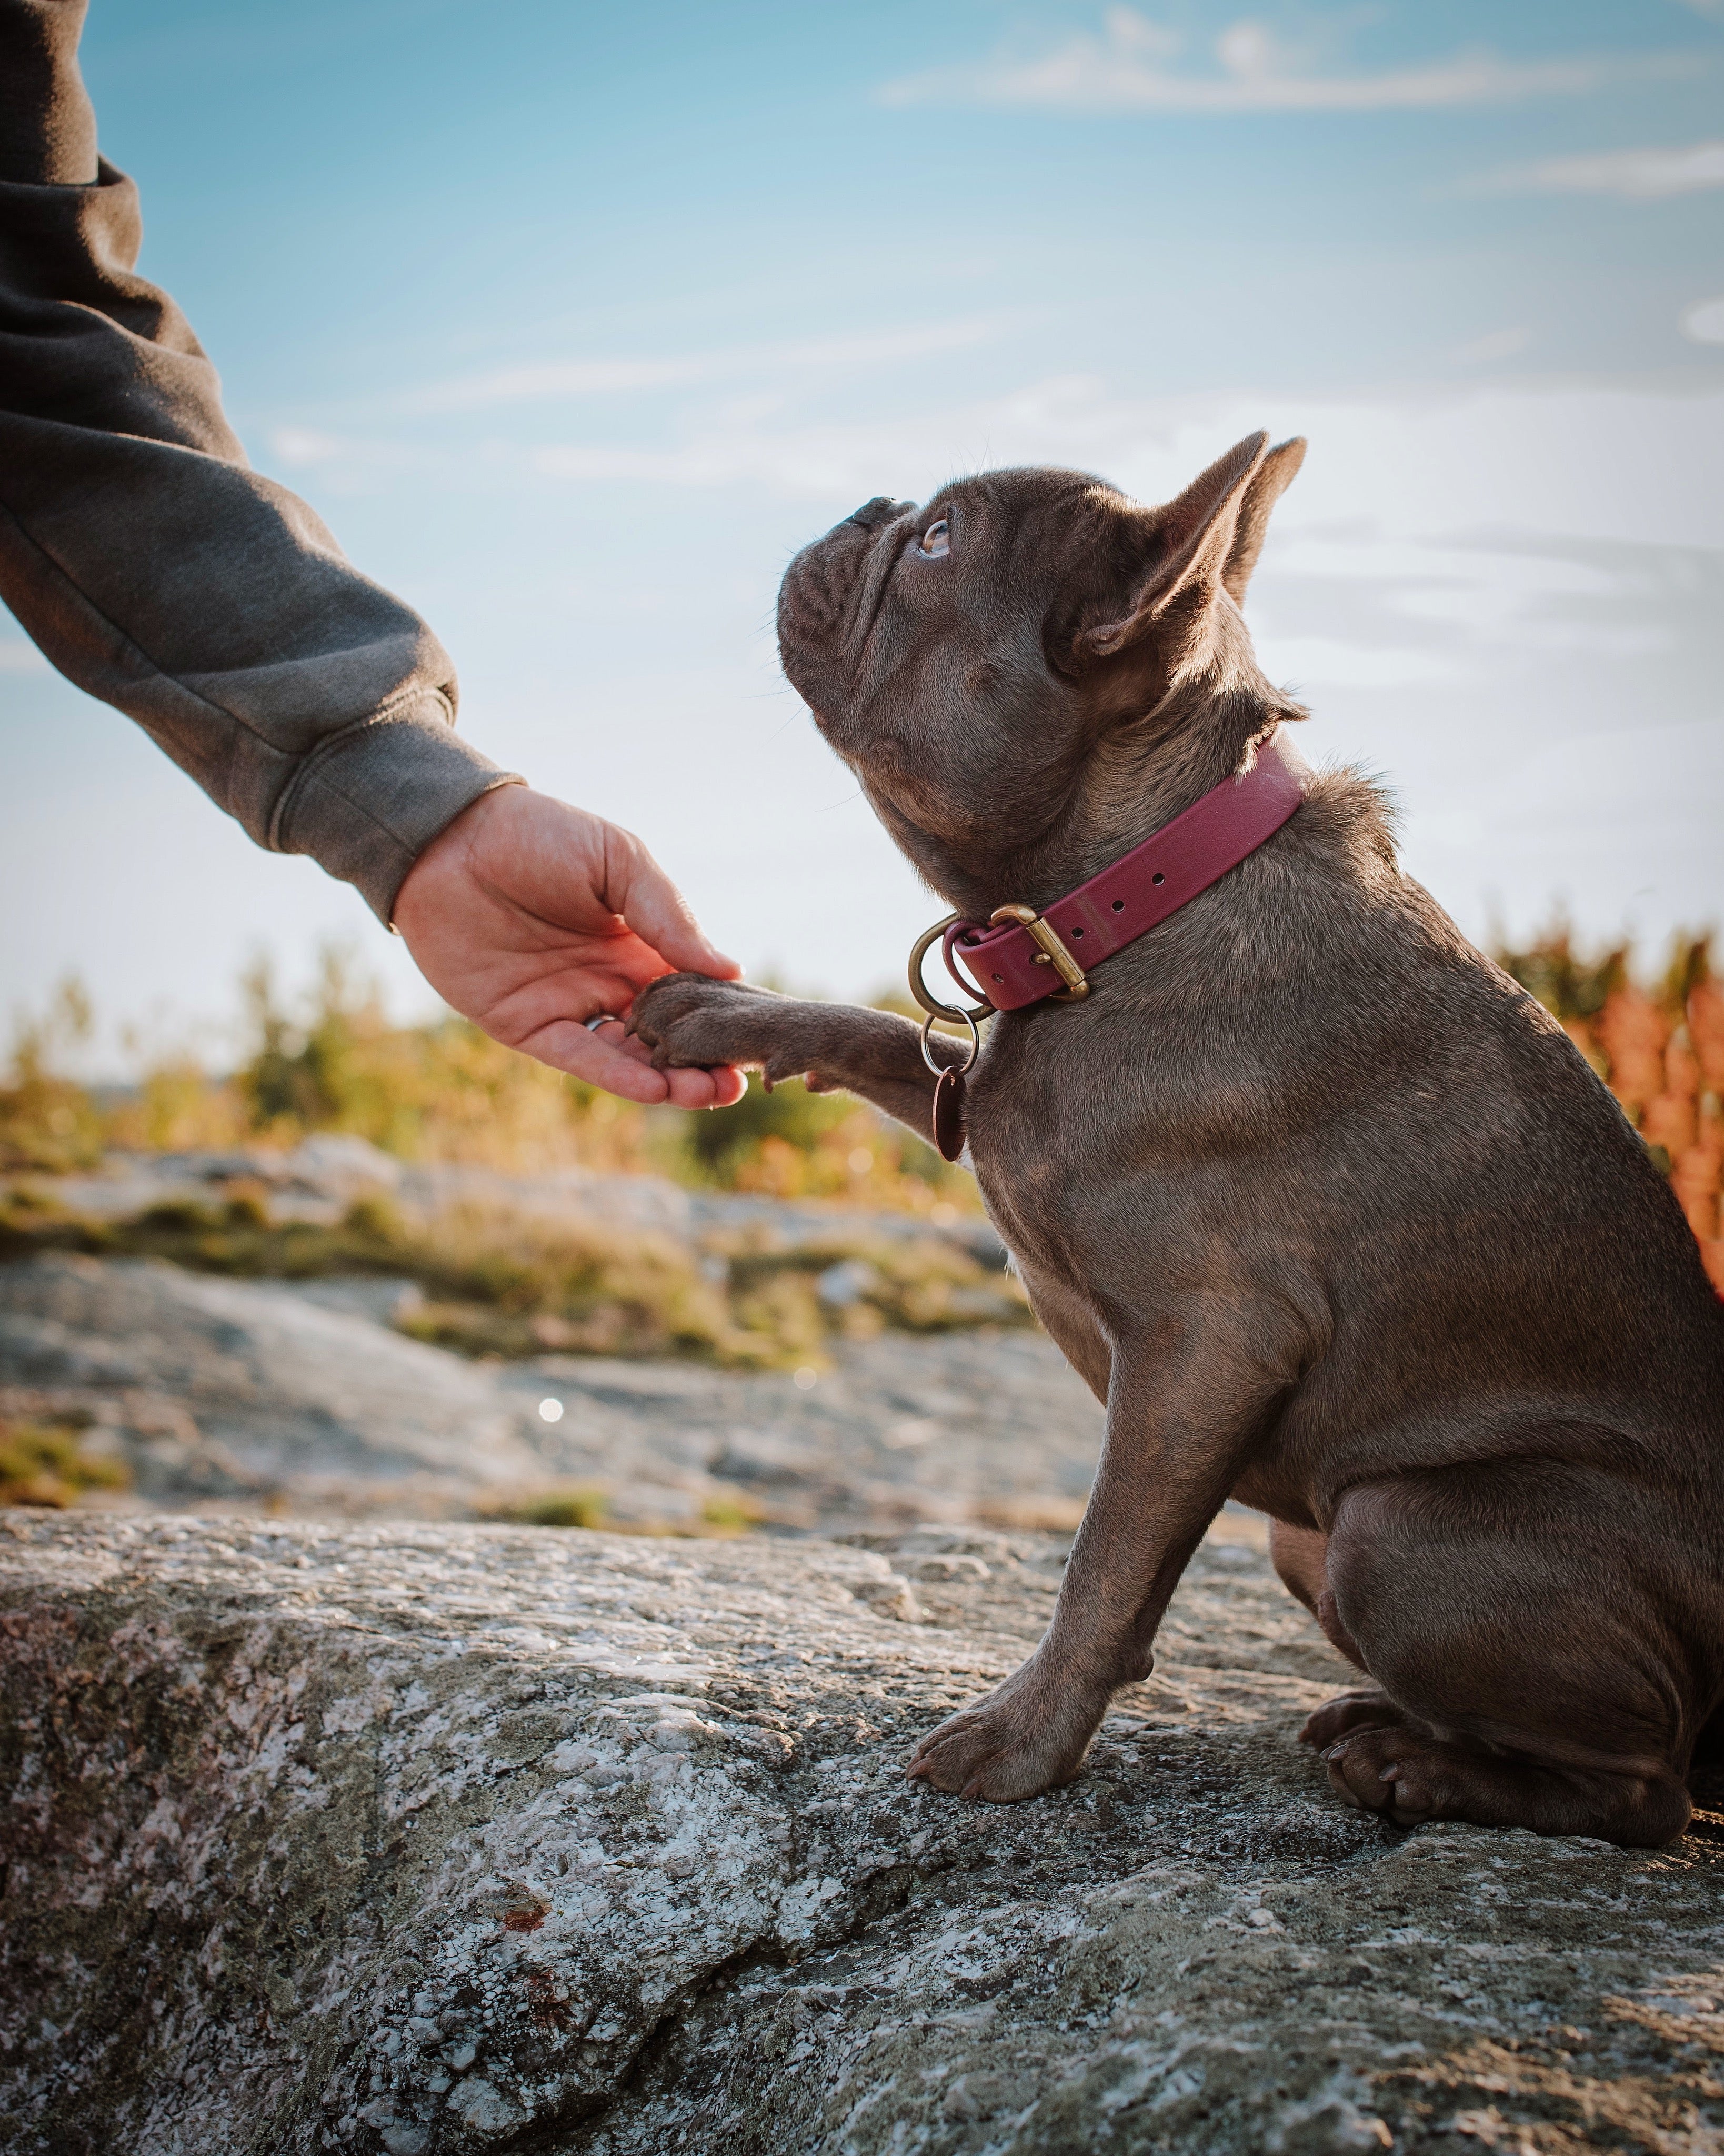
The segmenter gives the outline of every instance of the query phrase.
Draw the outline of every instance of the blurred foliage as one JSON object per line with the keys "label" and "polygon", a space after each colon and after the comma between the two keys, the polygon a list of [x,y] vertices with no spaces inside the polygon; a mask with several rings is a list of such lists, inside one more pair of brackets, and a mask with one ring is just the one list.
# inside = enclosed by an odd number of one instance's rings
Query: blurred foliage
{"label": "blurred foliage", "polygon": [[1724,988],[1712,974],[1710,937],[1676,936],[1662,970],[1644,986],[1635,978],[1630,947],[1624,942],[1588,955],[1577,952],[1569,927],[1559,922],[1526,949],[1499,951],[1499,963],[1549,1009],[1611,1091],[1667,1177],[1700,1245],[1709,1276],[1724,1293],[1724,1240],[1721,1234],[1721,1188],[1724,1188]]}
{"label": "blurred foliage", "polygon": [[110,1145],[129,1151],[170,1152],[234,1151],[254,1136],[246,1100],[236,1082],[213,1081],[191,1059],[179,1055],[154,1065],[146,1070],[134,1098],[121,1101],[109,1114],[106,1135]]}
{"label": "blurred foliage", "polygon": [[483,1517],[501,1523],[655,1535],[666,1534],[690,1538],[725,1538],[744,1533],[757,1525],[763,1516],[762,1507],[743,1492],[723,1491],[707,1499],[696,1518],[672,1521],[613,1520],[605,1492],[587,1486],[563,1485],[488,1508]]}
{"label": "blurred foliage", "polygon": [[600,1170],[629,1170],[641,1166],[645,1111],[575,1081],[496,1043],[457,1017],[421,1027],[397,1027],[387,1019],[374,986],[356,978],[350,957],[333,947],[322,953],[317,982],[297,1017],[280,1004],[266,963],[254,964],[243,981],[252,1050],[233,1079],[253,1137],[287,1148],[317,1131],[356,1135],[407,1161],[469,1163],[516,1173],[577,1164]]}
{"label": "blurred foliage", "polygon": [[62,1508],[74,1502],[80,1493],[89,1489],[123,1489],[130,1486],[130,1476],[123,1463],[85,1455],[78,1430],[64,1425],[40,1425],[0,1418],[0,1504]]}
{"label": "blurred foliage", "polygon": [[64,1173],[95,1163],[105,1141],[102,1117],[85,1089],[64,1074],[64,1062],[87,1043],[93,1028],[90,999],[77,979],[69,977],[53,993],[42,1019],[23,1018],[16,1027],[3,1085],[0,1085],[0,1168]]}
{"label": "blurred foliage", "polygon": [[1643,996],[1663,1012],[1672,1026],[1684,1023],[1689,999],[1696,990],[1713,979],[1711,953],[1711,935],[1679,932],[1672,937],[1665,964],[1644,988],[1638,988],[1632,943],[1625,940],[1587,953],[1576,950],[1572,926],[1561,917],[1524,948],[1501,946],[1494,953],[1497,963],[1560,1020],[1590,1021],[1599,1016],[1612,996],[1627,992]]}
{"label": "blurred foliage", "polygon": [[979,1209],[968,1175],[949,1167],[935,1151],[848,1094],[812,1092],[800,1079],[782,1081],[768,1091],[759,1073],[753,1073],[745,1096],[730,1109],[686,1119],[682,1178],[713,1187],[785,1199],[841,1199],[867,1208],[929,1211],[936,1203],[960,1196],[967,1212]]}
{"label": "blurred foliage", "polygon": [[1620,944],[1588,958],[1575,953],[1569,928],[1559,923],[1524,951],[1499,950],[1497,962],[1552,1014],[1563,1021],[1591,1019],[1598,1014],[1611,992],[1627,982],[1628,946]]}
{"label": "blurred foliage", "polygon": [[[187,1061],[162,1063],[107,1117],[64,1070],[91,1032],[89,1003],[74,981],[61,986],[43,1018],[18,1026],[0,1100],[0,1168],[54,1175],[93,1164],[106,1142],[149,1149],[233,1150],[239,1142],[285,1147],[319,1130],[351,1133],[412,1161],[475,1163],[517,1175],[573,1163],[613,1173],[652,1169],[702,1187],[913,1214],[943,1227],[980,1209],[971,1178],[849,1096],[754,1081],[736,1107],[700,1116],[629,1106],[501,1048],[460,1019],[398,1029],[338,954],[326,954],[316,989],[295,1016],[284,1009],[264,967],[247,978],[251,1052],[230,1079],[211,1080]],[[793,1246],[767,1229],[688,1243],[667,1235],[557,1224],[464,1206],[418,1221],[369,1199],[331,1225],[273,1218],[264,1186],[239,1179],[218,1204],[162,1207],[125,1223],[63,1216],[16,1183],[0,1207],[0,1257],[49,1246],[163,1257],[192,1267],[260,1277],[382,1273],[416,1281],[423,1299],[398,1322],[417,1337],[471,1354],[521,1356],[549,1352],[696,1354],[741,1367],[819,1366],[834,1338],[861,1339],[887,1325],[916,1330],[1024,1318],[1020,1291],[944,1238],[833,1237]],[[1679,937],[1658,975],[1643,985],[1626,943],[1587,952],[1561,923],[1526,947],[1498,952],[1502,966],[1552,1011],[1614,1094],[1671,1182],[1720,1286],[1724,1286],[1719,1190],[1724,1177],[1724,998],[1705,937]]]}
{"label": "blurred foliage", "polygon": [[486,1513],[488,1518],[512,1524],[598,1529],[608,1525],[607,1499],[602,1491],[582,1487],[552,1491],[516,1503],[495,1507]]}
{"label": "blurred foliage", "polygon": [[20,1025],[0,1106],[0,1168],[57,1173],[94,1163],[105,1146],[142,1152],[225,1152],[253,1144],[285,1151],[316,1132],[353,1134],[408,1162],[475,1164],[517,1175],[576,1166],[602,1173],[657,1172],[690,1185],[783,1198],[839,1199],[870,1209],[980,1214],[972,1178],[850,1096],[814,1095],[797,1081],[767,1091],[757,1075],[736,1107],[700,1115],[625,1103],[503,1047],[454,1016],[421,1027],[396,1027],[343,952],[327,948],[310,993],[290,1009],[261,960],[244,978],[247,1050],[229,1077],[211,1078],[184,1055],[155,1062],[132,1095],[104,1114],[64,1070],[67,1057],[89,1038],[90,1006],[74,982],[60,988],[44,1019]]}

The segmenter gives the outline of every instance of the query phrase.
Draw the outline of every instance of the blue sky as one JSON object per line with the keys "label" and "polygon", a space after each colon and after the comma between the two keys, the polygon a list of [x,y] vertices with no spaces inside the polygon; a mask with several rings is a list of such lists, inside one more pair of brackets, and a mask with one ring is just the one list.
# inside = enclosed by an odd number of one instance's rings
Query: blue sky
{"label": "blue sky", "polygon": [[[1155,499],[1258,424],[1311,437],[1247,608],[1266,665],[1312,706],[1306,748],[1383,771],[1401,795],[1409,864],[1473,934],[1540,922],[1560,899],[1589,932],[1664,933],[1724,911],[1724,1],[1358,6],[727,5],[418,0],[95,0],[85,54],[106,153],[141,182],[148,272],[176,293],[223,372],[231,414],[254,459],[308,496],[355,560],[424,611],[461,669],[464,729],[505,763],[641,831],[748,968],[841,993],[885,983],[933,911],[777,674],[769,629],[777,577],[796,547],[874,492],[925,495],[956,470],[1026,460],[1082,465]],[[327,937],[354,942],[408,1011],[416,977],[353,896],[307,863],[257,854],[130,725],[62,683],[1,624],[0,1009],[35,1001],[69,967],[152,1046],[197,1039],[217,1055],[239,967],[259,947],[298,978]]]}

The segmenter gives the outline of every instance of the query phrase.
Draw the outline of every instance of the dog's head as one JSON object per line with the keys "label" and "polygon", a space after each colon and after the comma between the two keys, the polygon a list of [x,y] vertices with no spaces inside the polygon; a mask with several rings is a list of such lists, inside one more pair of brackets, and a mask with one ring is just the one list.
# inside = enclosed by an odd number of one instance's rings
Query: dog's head
{"label": "dog's head", "polygon": [[1003,470],[957,481],[919,505],[878,497],[801,552],[785,576],[779,603],[779,636],[784,669],[833,747],[852,765],[889,829],[937,884],[1006,853],[1020,854],[1068,817],[1100,751],[1137,762],[1202,706],[1250,705],[1265,726],[1275,715],[1297,715],[1257,671],[1239,608],[1275,501],[1299,468],[1306,444],[1296,439],[1271,449],[1261,433],[1238,444],[1167,506],[1147,508],[1089,475],[1049,470]]}

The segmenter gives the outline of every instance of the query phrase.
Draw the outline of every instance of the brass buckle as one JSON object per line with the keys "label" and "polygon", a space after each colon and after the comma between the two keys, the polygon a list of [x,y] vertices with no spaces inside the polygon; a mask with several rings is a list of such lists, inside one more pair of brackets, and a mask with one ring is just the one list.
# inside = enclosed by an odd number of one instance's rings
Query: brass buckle
{"label": "brass buckle", "polygon": [[1080,1000],[1089,995],[1090,987],[1084,971],[1047,922],[1029,906],[1013,903],[997,907],[990,916],[990,927],[1010,921],[1024,927],[1039,947],[1033,963],[1052,966],[1066,985],[1054,993],[1053,1000]]}
{"label": "brass buckle", "polygon": [[993,1007],[984,1001],[967,1009],[938,1001],[931,995],[922,978],[922,965],[929,948],[964,916],[954,911],[935,923],[917,939],[911,954],[908,974],[910,988],[916,1003],[931,1019],[937,1018],[958,1024],[968,1023],[973,1034],[975,1020],[994,1015]]}

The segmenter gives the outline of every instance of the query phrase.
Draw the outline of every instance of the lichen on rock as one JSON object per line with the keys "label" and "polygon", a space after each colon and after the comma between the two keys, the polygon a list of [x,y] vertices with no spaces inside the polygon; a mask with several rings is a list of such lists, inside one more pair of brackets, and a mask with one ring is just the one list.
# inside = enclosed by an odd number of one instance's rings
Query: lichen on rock
{"label": "lichen on rock", "polygon": [[569,2151],[569,2156],[1116,2151],[1565,2150],[1598,2145],[1685,2156],[1721,2145],[1724,1934],[1714,1821],[1662,1854],[1443,1825],[1403,1835],[1338,1805],[1295,1735],[1300,1716],[1346,1674],[1249,1542],[1206,1543],[1170,1614],[1156,1678],[1122,1696],[1077,1783],[1033,1804],[967,1807],[902,1775],[915,1737],[1012,1666],[1046,1624],[1063,1547],[1050,1537],[926,1530],[864,1547],[761,1540],[690,1543],[529,1529],[8,1514],[0,1534],[6,1938],[0,1960],[0,2114],[18,2152]]}

